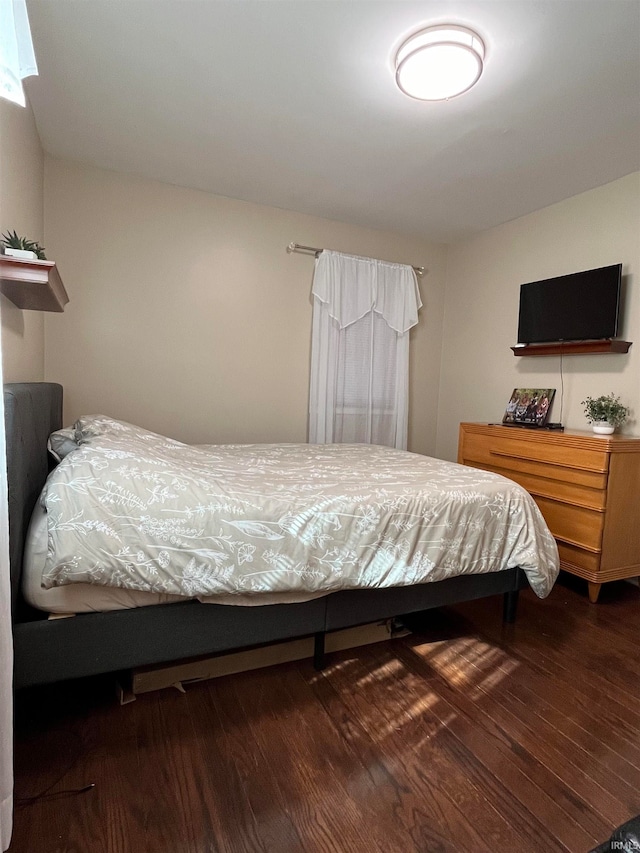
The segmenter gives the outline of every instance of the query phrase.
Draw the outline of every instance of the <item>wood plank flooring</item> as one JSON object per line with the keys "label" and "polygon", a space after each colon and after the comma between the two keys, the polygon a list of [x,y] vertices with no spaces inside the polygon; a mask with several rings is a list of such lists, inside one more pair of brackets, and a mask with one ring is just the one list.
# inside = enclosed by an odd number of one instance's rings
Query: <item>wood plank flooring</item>
{"label": "wood plank flooring", "polygon": [[[614,827],[640,812],[640,590],[622,582],[604,586],[599,605],[589,605],[582,585],[564,581],[545,602],[523,593],[517,624],[503,627],[499,597],[429,613],[410,637],[332,655],[327,669],[318,675],[307,660],[191,685],[184,696],[173,688],[149,694],[122,708],[115,702],[112,680],[103,678],[24,692],[17,697],[16,794],[19,799],[10,853],[406,853],[554,853],[584,853],[608,837]],[[52,794],[96,782],[91,791],[27,801],[46,789]]]}

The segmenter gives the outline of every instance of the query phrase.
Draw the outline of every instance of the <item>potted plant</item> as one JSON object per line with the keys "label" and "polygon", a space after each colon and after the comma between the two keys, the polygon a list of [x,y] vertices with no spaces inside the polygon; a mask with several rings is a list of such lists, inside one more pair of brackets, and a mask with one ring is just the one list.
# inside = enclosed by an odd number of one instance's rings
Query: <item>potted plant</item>
{"label": "potted plant", "polygon": [[4,244],[4,253],[8,256],[26,259],[35,259],[46,260],[44,249],[37,241],[33,241],[26,238],[18,236],[16,231],[13,232],[9,231],[1,236]]}
{"label": "potted plant", "polygon": [[588,422],[592,424],[593,432],[599,434],[611,434],[628,419],[630,410],[621,403],[618,397],[612,393],[595,398],[587,397],[582,403]]}

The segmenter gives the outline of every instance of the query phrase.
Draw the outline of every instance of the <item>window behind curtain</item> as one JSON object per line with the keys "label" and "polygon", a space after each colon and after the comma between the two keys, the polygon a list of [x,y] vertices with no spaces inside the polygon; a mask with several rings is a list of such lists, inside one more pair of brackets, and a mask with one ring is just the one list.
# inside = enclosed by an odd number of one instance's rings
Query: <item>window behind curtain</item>
{"label": "window behind curtain", "polygon": [[396,334],[379,315],[372,311],[364,317],[345,329],[340,337],[337,366],[336,407],[334,422],[334,441],[341,443],[362,442],[394,446],[395,442],[394,432],[396,399]]}

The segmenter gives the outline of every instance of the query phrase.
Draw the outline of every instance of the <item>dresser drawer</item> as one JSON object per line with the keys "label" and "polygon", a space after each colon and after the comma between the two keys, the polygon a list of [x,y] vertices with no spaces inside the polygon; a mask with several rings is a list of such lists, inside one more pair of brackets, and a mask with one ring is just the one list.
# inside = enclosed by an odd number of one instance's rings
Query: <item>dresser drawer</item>
{"label": "dresser drawer", "polygon": [[510,439],[499,436],[489,436],[482,434],[465,433],[460,456],[465,464],[473,464],[477,462],[496,468],[507,469],[546,478],[567,481],[597,489],[606,489],[609,455],[604,451],[569,447],[521,438]]}
{"label": "dresser drawer", "polygon": [[558,542],[558,549],[561,562],[561,568],[579,575],[584,574],[586,576],[590,573],[596,573],[599,571],[601,562],[601,553],[587,551],[567,544],[562,542]]}
{"label": "dresser drawer", "polygon": [[554,474],[566,474],[566,479],[548,478],[547,473],[550,466],[544,466],[544,476],[539,476],[540,466],[530,462],[530,466],[536,473],[523,472],[518,465],[510,469],[501,468],[495,465],[474,462],[472,466],[495,472],[510,479],[522,486],[534,497],[544,497],[592,509],[603,510],[606,505],[606,476],[592,474],[592,481],[598,484],[593,487],[577,484],[569,479],[573,469],[565,469],[553,466]]}
{"label": "dresser drawer", "polygon": [[598,511],[545,498],[534,495],[534,499],[542,513],[553,536],[567,543],[595,552],[601,551],[604,522],[604,513]]}

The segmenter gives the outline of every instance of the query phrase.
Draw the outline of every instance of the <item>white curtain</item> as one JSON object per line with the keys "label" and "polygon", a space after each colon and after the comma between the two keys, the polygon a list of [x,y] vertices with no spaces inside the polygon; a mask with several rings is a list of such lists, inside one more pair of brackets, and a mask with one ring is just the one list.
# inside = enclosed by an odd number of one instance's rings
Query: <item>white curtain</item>
{"label": "white curtain", "polygon": [[[8,530],[8,507],[3,396],[0,396],[0,850],[5,851],[10,843],[12,828],[13,798],[13,709],[12,686],[13,654],[11,627],[11,605]],[[26,103],[22,82],[25,77],[38,74],[32,42],[25,0],[0,0],[0,96],[24,107]],[[2,377],[2,366],[0,360],[0,380]]]}
{"label": "white curtain", "polygon": [[364,443],[381,444],[405,449],[407,445],[408,407],[409,329],[418,322],[418,313],[421,303],[415,272],[411,266],[352,256],[324,250],[317,258],[312,292],[314,297],[310,389],[309,443]]}
{"label": "white curtain", "polygon": [[[4,851],[8,848],[11,836],[12,825],[13,769],[13,709],[12,686],[13,656],[11,626],[11,603],[9,557],[8,514],[8,500],[5,440],[4,397],[0,393],[0,850]],[[0,356],[0,380],[2,380],[2,365]]]}
{"label": "white curtain", "polygon": [[38,74],[31,36],[25,0],[0,0],[0,96],[24,107],[26,103],[22,83],[23,78]]}
{"label": "white curtain", "polygon": [[[0,395],[0,850],[5,851],[9,846],[12,829],[13,797],[13,709],[12,686],[13,654],[11,627],[11,604],[8,529],[8,509],[4,417],[4,400]],[[24,78],[38,73],[33,48],[25,0],[0,0],[0,96],[24,107],[26,103],[22,82]],[[2,378],[2,366],[0,360],[0,381]]]}

